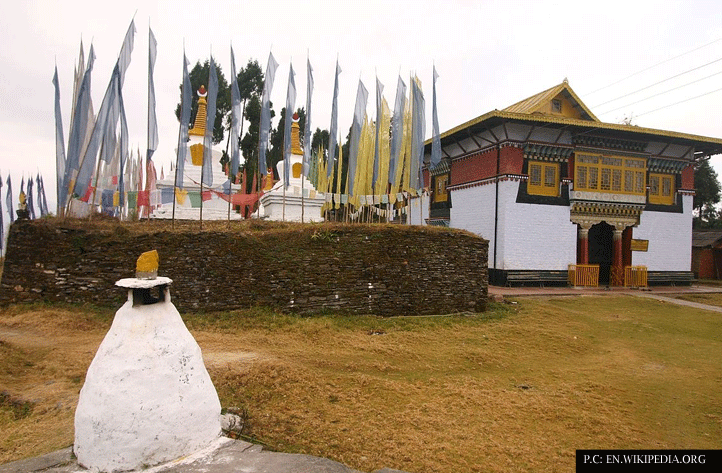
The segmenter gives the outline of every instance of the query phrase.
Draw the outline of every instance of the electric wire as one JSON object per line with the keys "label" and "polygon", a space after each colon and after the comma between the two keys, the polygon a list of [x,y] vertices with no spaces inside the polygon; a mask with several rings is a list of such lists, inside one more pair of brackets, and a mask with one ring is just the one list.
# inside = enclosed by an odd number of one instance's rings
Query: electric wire
{"label": "electric wire", "polygon": [[722,41],[721,37],[710,42],[678,55],[667,59],[638,71],[631,74],[608,85],[604,86],[586,94],[585,93],[585,97],[589,97],[588,96],[617,84],[637,75],[647,71],[656,67],[660,65],[681,57],[718,42]]}
{"label": "electric wire", "polygon": [[637,117],[649,114],[663,109],[683,103],[689,101],[721,91],[722,91],[722,87],[714,90],[692,97],[670,104],[648,111],[640,114],[636,115]]}
{"label": "electric wire", "polygon": [[674,75],[637,90],[607,101],[600,104],[595,105],[594,107],[598,107],[618,100],[622,98],[627,97],[660,84],[681,76],[700,69],[716,63],[722,61],[722,58],[719,58],[697,67],[696,67]]}
{"label": "electric wire", "polygon": [[720,71],[715,73],[693,81],[689,82],[667,90],[657,93],[647,97],[613,109],[603,112],[602,112],[597,115],[604,115],[627,107],[647,100],[656,97],[679,89],[684,87],[701,81],[717,75],[722,74],[722,71]]}

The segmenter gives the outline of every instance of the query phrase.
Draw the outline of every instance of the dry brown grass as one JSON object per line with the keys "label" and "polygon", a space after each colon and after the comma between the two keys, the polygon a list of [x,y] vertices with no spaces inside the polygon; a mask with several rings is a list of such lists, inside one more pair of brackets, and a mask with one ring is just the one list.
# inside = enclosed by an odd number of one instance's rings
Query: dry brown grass
{"label": "dry brown grass", "polygon": [[[247,408],[254,437],[275,449],[329,457],[368,472],[384,466],[415,472],[445,472],[572,471],[577,448],[720,448],[722,435],[722,366],[722,320],[716,314],[630,297],[523,299],[516,305],[494,305],[485,315],[417,318],[333,317],[295,318],[261,310],[189,316],[186,321],[201,346],[223,406]],[[16,307],[0,312],[0,331],[4,361],[0,362],[0,387],[16,398],[37,401],[30,416],[16,421],[7,407],[0,411],[0,463],[46,452],[72,443],[72,415],[84,372],[113,315],[90,310]]]}
{"label": "dry brown grass", "polygon": [[675,297],[678,299],[694,302],[711,305],[715,306],[722,307],[722,294],[716,293],[710,293],[708,294],[688,294],[682,295]]}

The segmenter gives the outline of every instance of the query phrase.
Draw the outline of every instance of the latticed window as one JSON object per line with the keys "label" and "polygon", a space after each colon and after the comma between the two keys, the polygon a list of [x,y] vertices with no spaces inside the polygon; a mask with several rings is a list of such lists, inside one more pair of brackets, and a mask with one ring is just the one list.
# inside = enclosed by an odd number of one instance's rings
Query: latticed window
{"label": "latticed window", "polygon": [[551,166],[546,166],[544,169],[544,187],[556,188],[557,184],[557,171],[555,167]]}
{"label": "latticed window", "polygon": [[649,202],[651,203],[665,205],[670,205],[674,204],[674,176],[667,174],[650,174],[649,181]]}
{"label": "latticed window", "polygon": [[629,170],[625,170],[624,173],[624,190],[626,193],[630,193],[634,192],[634,172]]}
{"label": "latticed window", "polygon": [[588,188],[594,190],[598,190],[598,168],[594,167],[589,169],[589,183]]}
{"label": "latticed window", "polygon": [[582,188],[582,189],[587,187],[587,167],[579,167],[577,170],[576,184],[578,188]]}
{"label": "latticed window", "polygon": [[607,168],[602,168],[601,171],[601,178],[602,176],[600,190],[608,191],[611,190],[611,169]]}
{"label": "latticed window", "polygon": [[529,169],[529,186],[541,186],[541,180],[542,164],[530,164]]}
{"label": "latticed window", "polygon": [[621,190],[621,180],[622,170],[620,169],[612,169],[612,191],[616,192],[620,192]]}
{"label": "latticed window", "polygon": [[645,178],[646,160],[639,158],[629,158],[583,154],[575,156],[575,189],[582,191],[607,192],[645,195]]}
{"label": "latticed window", "polygon": [[535,195],[541,195],[554,196],[558,195],[559,189],[559,163],[549,163],[530,160],[528,170],[529,177],[527,187],[527,193]]}
{"label": "latticed window", "polygon": [[645,176],[643,172],[635,172],[635,186],[634,193],[639,194],[643,194],[645,190]]}

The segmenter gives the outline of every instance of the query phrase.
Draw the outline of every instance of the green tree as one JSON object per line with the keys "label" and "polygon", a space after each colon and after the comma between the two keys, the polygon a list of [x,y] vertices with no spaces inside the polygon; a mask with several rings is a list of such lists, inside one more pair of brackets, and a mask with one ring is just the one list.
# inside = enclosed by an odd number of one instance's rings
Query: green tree
{"label": "green tree", "polygon": [[[261,98],[257,95],[253,95],[249,98],[244,111],[244,117],[249,123],[247,131],[241,140],[240,147],[245,161],[242,167],[247,172],[248,180],[246,192],[250,192],[252,188],[252,176],[256,175],[258,166],[259,136],[260,130]],[[271,116],[274,116],[273,110],[271,110]]]}
{"label": "green tree", "polygon": [[[267,157],[268,165],[274,170],[274,174],[277,173],[276,164],[283,159],[284,137],[284,128],[285,124],[286,108],[282,107],[280,114],[280,117],[276,128],[271,130],[269,139],[270,143],[269,151]],[[300,132],[299,134],[301,147],[303,145],[304,139],[303,132],[305,125],[306,114],[304,108],[298,108],[296,112],[299,116],[299,122]]]}
{"label": "green tree", "polygon": [[720,201],[721,197],[721,192],[720,183],[716,171],[712,168],[707,159],[702,159],[696,163],[694,176],[695,194],[693,201],[693,208],[695,216],[694,221],[696,228],[703,228],[716,227],[721,225],[719,212],[717,211],[716,206]]}
{"label": "green tree", "polygon": [[328,130],[324,129],[316,128],[315,132],[314,132],[312,137],[311,146],[312,152],[316,151],[322,147],[324,152],[324,159],[329,155],[327,151],[329,139],[329,134]]}
{"label": "green tree", "polygon": [[[263,88],[263,73],[256,59],[249,59],[248,64],[239,71],[236,78],[239,90],[241,102],[241,118],[239,136],[239,141],[235,145],[240,147],[244,136],[244,126],[247,119],[245,110],[248,101],[255,97],[260,101]],[[227,118],[227,127],[229,131],[229,140],[226,147],[226,152],[228,152],[230,141],[231,113]],[[260,118],[260,114],[251,114],[256,121],[256,126]]]}
{"label": "green tree", "polygon": [[[220,66],[216,63],[216,69],[218,81],[218,91],[216,105],[216,114],[213,132],[213,143],[216,144],[222,141],[224,134],[224,118],[229,114],[231,105],[230,89]],[[197,92],[201,85],[208,87],[208,82],[210,70],[210,62],[207,60],[202,64],[198,61],[189,73],[190,80],[193,93],[191,116],[191,126],[195,122],[195,118],[198,108],[198,96]],[[175,112],[178,119],[180,118],[181,104],[179,100]],[[182,83],[179,88],[182,95]]]}

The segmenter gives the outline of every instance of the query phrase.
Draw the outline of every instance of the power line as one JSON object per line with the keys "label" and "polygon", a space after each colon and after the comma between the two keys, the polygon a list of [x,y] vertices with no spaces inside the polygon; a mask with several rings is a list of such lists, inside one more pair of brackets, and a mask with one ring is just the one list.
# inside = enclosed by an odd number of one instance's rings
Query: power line
{"label": "power line", "polygon": [[718,89],[711,91],[683,100],[670,104],[663,106],[653,110],[649,111],[636,115],[637,117],[652,113],[663,109],[683,103],[692,100],[721,91],[722,91],[722,88],[718,88]]}
{"label": "power line", "polygon": [[718,62],[722,61],[722,57],[715,60],[680,73],[657,82],[632,92],[623,95],[594,106],[597,107],[616,101],[620,99],[637,93],[673,79]]}
{"label": "power line", "polygon": [[625,105],[601,113],[598,115],[604,115],[618,110],[647,100],[673,91],[681,88],[701,81],[717,75],[722,74],[722,71],[720,71],[715,73],[693,81],[681,85],[647,97]]}
{"label": "power line", "polygon": [[660,65],[668,62],[713,44],[722,40],[722,38],[717,39],[712,41],[701,46],[695,48],[686,52],[660,62],[636,72],[631,74],[608,85],[602,87],[586,94],[585,93],[585,98],[599,91],[603,90],[626,80],[630,78],[654,68]]}

